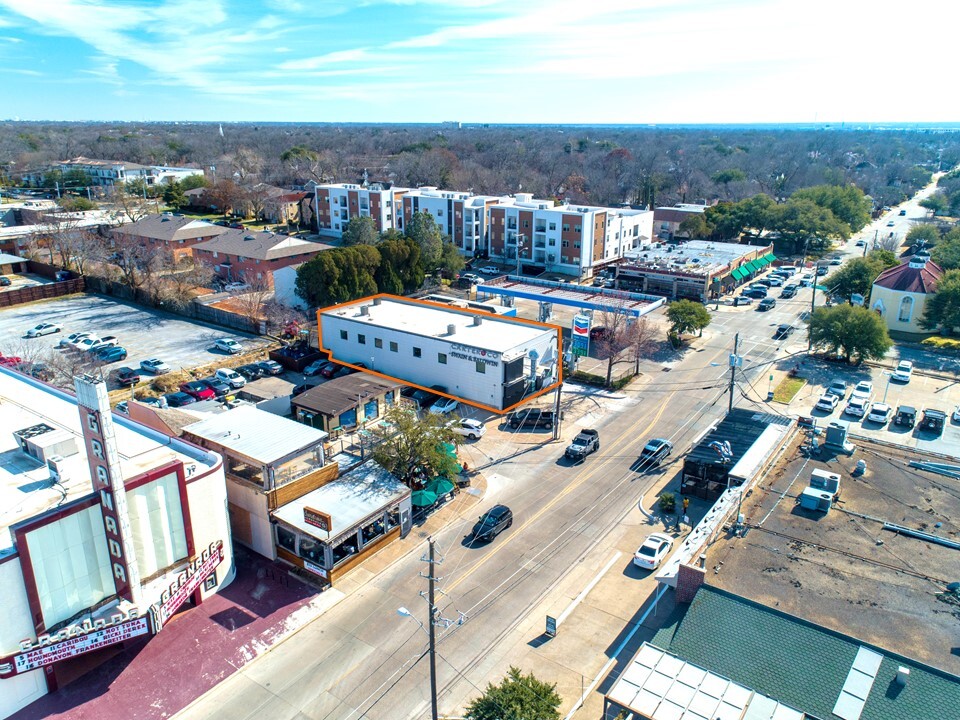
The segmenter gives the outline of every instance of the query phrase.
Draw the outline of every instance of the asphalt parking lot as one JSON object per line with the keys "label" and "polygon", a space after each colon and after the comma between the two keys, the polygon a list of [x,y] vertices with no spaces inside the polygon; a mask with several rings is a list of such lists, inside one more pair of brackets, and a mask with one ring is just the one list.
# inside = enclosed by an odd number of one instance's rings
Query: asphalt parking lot
{"label": "asphalt parking lot", "polygon": [[[216,338],[230,338],[239,342],[245,350],[254,350],[268,345],[266,340],[219,328],[174,315],[98,295],[89,294],[49,301],[21,305],[0,310],[0,354],[18,356],[33,362],[40,362],[48,350],[56,348],[61,338],[78,331],[90,331],[99,336],[114,335],[128,352],[128,359],[105,366],[105,372],[121,366],[137,367],[141,360],[156,357],[162,359],[175,371],[212,363],[228,355],[213,349]],[[62,332],[37,338],[25,338],[25,331],[43,322],[56,323],[62,325]]]}
{"label": "asphalt parking lot", "polygon": [[17,273],[4,276],[12,282],[10,286],[0,287],[0,292],[4,292],[42,285],[50,283],[54,281],[38,275],[26,273]]}

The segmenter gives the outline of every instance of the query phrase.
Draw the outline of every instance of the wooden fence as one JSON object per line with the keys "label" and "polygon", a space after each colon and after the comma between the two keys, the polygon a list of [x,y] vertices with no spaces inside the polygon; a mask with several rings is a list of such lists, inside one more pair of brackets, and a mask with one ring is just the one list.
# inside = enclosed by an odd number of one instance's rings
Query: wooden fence
{"label": "wooden fence", "polygon": [[77,293],[85,292],[85,279],[80,277],[69,280],[27,287],[19,289],[0,292],[0,307],[8,307],[46,299],[50,299]]}

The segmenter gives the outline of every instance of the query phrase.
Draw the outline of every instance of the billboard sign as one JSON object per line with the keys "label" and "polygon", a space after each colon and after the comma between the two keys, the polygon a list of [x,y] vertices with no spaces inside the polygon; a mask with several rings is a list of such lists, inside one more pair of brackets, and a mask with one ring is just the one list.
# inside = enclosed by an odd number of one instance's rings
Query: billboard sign
{"label": "billboard sign", "polygon": [[590,330],[591,319],[589,315],[581,314],[574,315],[571,336],[571,353],[575,356],[586,356],[589,352]]}
{"label": "billboard sign", "polygon": [[40,641],[29,650],[0,659],[0,677],[7,677],[41,668],[48,665],[151,633],[148,616],[107,623],[101,620],[91,625],[89,630],[76,626],[69,626],[54,637],[67,637],[56,642],[49,636],[41,636]]}

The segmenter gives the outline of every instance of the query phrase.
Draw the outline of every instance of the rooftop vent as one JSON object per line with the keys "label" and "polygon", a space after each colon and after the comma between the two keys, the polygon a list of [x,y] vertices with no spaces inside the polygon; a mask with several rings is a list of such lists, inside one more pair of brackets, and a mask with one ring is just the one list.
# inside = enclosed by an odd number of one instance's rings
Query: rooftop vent
{"label": "rooftop vent", "polygon": [[360,314],[363,316],[368,316],[369,314],[369,307],[365,305],[362,305],[360,309]]}
{"label": "rooftop vent", "polygon": [[381,303],[381,298],[374,298],[372,302],[373,305],[375,306],[379,306]]}
{"label": "rooftop vent", "polygon": [[247,235],[245,236],[244,237],[244,241],[251,241],[255,240],[255,237],[251,235]]}
{"label": "rooftop vent", "polygon": [[456,331],[456,325],[454,324],[448,324],[447,327],[447,335],[454,335]]}
{"label": "rooftop vent", "polygon": [[909,267],[913,269],[923,269],[926,265],[928,258],[929,257],[925,256],[918,255],[911,259],[909,263]]}
{"label": "rooftop vent", "polygon": [[479,316],[474,316],[473,321],[473,326],[480,326],[482,323],[482,318]]}
{"label": "rooftop vent", "polygon": [[898,666],[896,678],[896,683],[901,686],[905,686],[909,678],[910,673],[910,669],[906,667],[902,666]]}

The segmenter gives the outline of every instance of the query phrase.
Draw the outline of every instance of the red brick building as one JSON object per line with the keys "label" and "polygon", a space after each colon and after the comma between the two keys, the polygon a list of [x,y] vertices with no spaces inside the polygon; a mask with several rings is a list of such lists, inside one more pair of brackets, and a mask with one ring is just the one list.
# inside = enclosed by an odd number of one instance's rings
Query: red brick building
{"label": "red brick building", "polygon": [[116,245],[141,245],[149,249],[165,249],[172,252],[177,261],[192,254],[192,246],[211,239],[228,231],[225,227],[188,217],[166,213],[146,216],[139,221],[126,224],[110,231]]}
{"label": "red brick building", "polygon": [[241,282],[268,287],[273,287],[273,271],[283,267],[305,262],[324,250],[330,250],[332,246],[280,234],[236,229],[225,229],[226,231],[214,238],[193,247],[195,258],[212,267],[219,277],[228,282]]}

